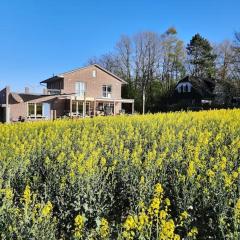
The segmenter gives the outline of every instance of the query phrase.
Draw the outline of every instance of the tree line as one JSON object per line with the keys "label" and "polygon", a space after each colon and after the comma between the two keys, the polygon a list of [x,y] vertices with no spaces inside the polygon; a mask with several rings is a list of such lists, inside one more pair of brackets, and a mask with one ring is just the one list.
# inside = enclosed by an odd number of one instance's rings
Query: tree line
{"label": "tree line", "polygon": [[199,77],[219,79],[225,82],[228,87],[229,94],[235,96],[240,94],[240,33],[236,33],[232,41],[224,41],[218,44],[213,44],[207,39],[198,34],[194,35],[189,43],[185,44],[178,36],[177,30],[172,26],[165,32],[161,34],[154,32],[140,32],[132,36],[123,35],[117,43],[112,51],[99,57],[93,57],[89,59],[88,64],[98,64],[124,79],[128,84],[124,86],[122,96],[125,98],[135,98],[135,109],[140,112],[154,112],[162,110],[162,106],[165,106],[175,86],[177,81],[187,75]]}

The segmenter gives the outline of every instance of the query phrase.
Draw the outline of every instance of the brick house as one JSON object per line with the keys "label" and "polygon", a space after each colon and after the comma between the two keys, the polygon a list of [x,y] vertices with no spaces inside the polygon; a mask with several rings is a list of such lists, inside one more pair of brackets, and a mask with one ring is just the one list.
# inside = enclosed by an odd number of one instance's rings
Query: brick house
{"label": "brick house", "polygon": [[25,93],[16,93],[10,91],[9,86],[0,91],[0,121],[5,122],[13,122],[21,120],[54,119],[64,116],[75,117],[88,117],[100,115],[114,115],[122,113],[126,109],[131,109],[131,114],[134,110],[134,99],[122,99],[121,94],[122,85],[127,83],[117,76],[98,65],[95,64],[60,74],[47,79],[41,82],[41,85],[45,86],[44,93],[42,94],[35,94],[29,93],[29,89],[25,89]]}

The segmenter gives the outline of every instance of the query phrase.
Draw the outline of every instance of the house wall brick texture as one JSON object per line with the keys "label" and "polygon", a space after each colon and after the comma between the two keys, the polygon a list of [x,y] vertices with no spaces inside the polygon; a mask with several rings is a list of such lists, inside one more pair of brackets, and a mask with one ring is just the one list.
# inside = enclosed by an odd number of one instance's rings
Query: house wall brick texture
{"label": "house wall brick texture", "polygon": [[[70,109],[70,97],[75,95],[75,82],[85,82],[86,86],[86,98],[90,98],[94,99],[99,98],[96,103],[97,107],[99,102],[106,103],[115,103],[115,113],[118,114],[122,107],[122,103],[118,100],[121,100],[121,89],[123,82],[102,69],[96,65],[91,65],[91,66],[79,69],[61,74],[62,79],[60,80],[58,76],[55,83],[55,79],[50,81],[53,86],[57,81],[64,81],[61,85],[62,89],[60,94],[68,94],[66,95],[41,95],[21,93],[11,93],[8,87],[0,91],[0,104],[6,104],[7,100],[9,102],[10,112],[10,121],[18,121],[20,117],[27,119],[28,117],[28,103],[50,103],[50,116],[53,117],[54,116],[59,117],[69,113]],[[112,89],[112,93],[110,99],[103,97],[102,85],[111,85]],[[91,114],[93,114],[94,103],[92,100],[91,105]],[[95,74],[92,72],[95,71]]]}
{"label": "house wall brick texture", "polygon": [[[91,67],[80,69],[79,71],[75,71],[63,74],[64,78],[64,86],[63,93],[69,93],[67,94],[75,93],[75,83],[79,81],[85,82],[86,84],[86,97],[102,98],[102,86],[105,85],[111,85],[112,87],[112,98],[119,99],[121,99],[121,89],[122,83],[118,80],[112,76],[100,69],[94,66],[89,66]],[[96,72],[96,77],[93,77],[93,70],[97,71]]]}

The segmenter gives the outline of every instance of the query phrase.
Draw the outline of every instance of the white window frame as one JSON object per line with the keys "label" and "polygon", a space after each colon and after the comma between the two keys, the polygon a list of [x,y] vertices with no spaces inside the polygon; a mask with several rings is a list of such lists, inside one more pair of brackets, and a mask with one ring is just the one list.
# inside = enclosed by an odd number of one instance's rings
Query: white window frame
{"label": "white window frame", "polygon": [[[83,107],[84,109],[84,103],[83,102],[75,101],[74,102],[76,105],[76,111],[72,111],[72,114],[77,115],[83,115],[83,110],[84,112]],[[82,105],[82,111],[78,111],[80,110],[80,105]],[[72,101],[72,105],[73,107],[73,103]]]}
{"label": "white window frame", "polygon": [[[102,97],[105,98],[111,98],[112,96],[112,85],[102,85]],[[109,86],[111,90],[109,92],[108,90]],[[105,87],[105,91],[104,89]]]}
{"label": "white window frame", "polygon": [[[44,110],[44,106],[43,103],[32,103],[28,103],[27,108],[27,114],[28,118],[35,118],[36,119],[38,117],[43,117]],[[42,114],[41,115],[37,115],[37,104],[41,104],[42,108]],[[31,105],[29,104],[34,105],[34,114],[31,114],[30,116],[29,111],[29,105]]]}
{"label": "white window frame", "polygon": [[[192,90],[192,84],[188,83],[180,83],[177,87],[177,89],[178,93],[182,93],[189,92],[189,94]],[[187,86],[187,90],[186,92],[186,88]]]}
{"label": "white window frame", "polygon": [[80,97],[84,97],[84,93],[86,93],[86,82],[82,81],[78,81],[76,82],[75,83],[75,95]]}
{"label": "white window frame", "polygon": [[92,77],[95,78],[96,78],[97,73],[96,70],[93,70],[92,73]]}
{"label": "white window frame", "polygon": [[192,89],[192,85],[190,83],[188,86],[188,92],[190,93]]}
{"label": "white window frame", "polygon": [[188,92],[186,90],[186,86],[188,85],[184,84],[182,85],[183,87],[183,93]]}

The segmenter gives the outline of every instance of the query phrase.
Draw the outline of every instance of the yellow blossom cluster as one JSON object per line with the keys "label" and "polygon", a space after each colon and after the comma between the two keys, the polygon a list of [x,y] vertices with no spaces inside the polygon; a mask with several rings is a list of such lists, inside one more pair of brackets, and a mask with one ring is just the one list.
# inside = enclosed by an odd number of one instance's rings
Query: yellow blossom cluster
{"label": "yellow blossom cluster", "polygon": [[[152,239],[155,233],[156,239],[163,240],[167,239],[170,240],[179,240],[181,239],[179,235],[175,233],[176,227],[175,223],[171,216],[169,208],[168,208],[171,204],[169,199],[167,197],[163,202],[163,195],[164,191],[162,186],[160,183],[156,183],[154,191],[153,198],[148,208],[147,209],[142,201],[139,205],[140,206],[140,210],[138,214],[132,215],[128,215],[123,225],[123,230],[122,235],[124,239],[142,239],[140,238]],[[186,215],[186,212],[181,215]]]}
{"label": "yellow blossom cluster", "polygon": [[84,226],[85,218],[83,215],[77,215],[74,220],[75,229],[74,232],[74,236],[78,239],[82,239],[82,234]]}
{"label": "yellow blossom cluster", "polygon": [[100,231],[99,229],[100,233],[101,239],[107,239],[109,236],[109,232],[110,234],[109,229],[109,225],[108,221],[104,218],[102,218],[100,224]]}
{"label": "yellow blossom cluster", "polygon": [[48,239],[179,239],[240,239],[240,197],[239,193],[240,179],[240,109],[212,111],[164,113],[128,116],[100,117],[86,119],[27,122],[18,124],[0,124],[0,213],[1,239],[44,239],[47,235]]}

